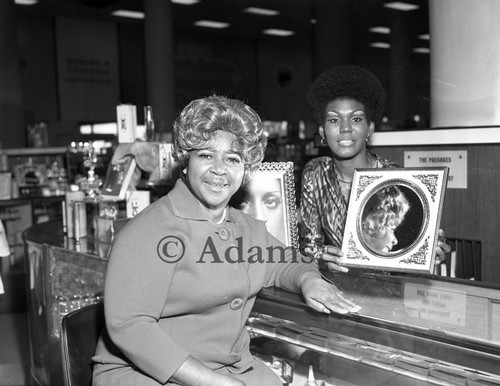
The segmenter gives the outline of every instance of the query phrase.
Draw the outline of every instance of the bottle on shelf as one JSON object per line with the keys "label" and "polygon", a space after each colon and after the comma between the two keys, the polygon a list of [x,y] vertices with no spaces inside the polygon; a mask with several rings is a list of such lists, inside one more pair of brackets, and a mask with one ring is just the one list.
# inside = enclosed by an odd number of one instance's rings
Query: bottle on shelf
{"label": "bottle on shelf", "polygon": [[147,104],[144,108],[144,121],[146,136],[146,141],[150,142],[154,141],[155,133],[155,126],[153,116],[152,106],[148,105]]}

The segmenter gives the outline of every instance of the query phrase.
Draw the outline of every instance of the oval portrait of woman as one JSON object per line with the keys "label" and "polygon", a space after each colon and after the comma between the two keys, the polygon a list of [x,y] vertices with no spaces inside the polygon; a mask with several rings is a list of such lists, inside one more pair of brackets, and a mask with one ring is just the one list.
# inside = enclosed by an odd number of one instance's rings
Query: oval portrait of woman
{"label": "oval portrait of woman", "polygon": [[418,192],[418,188],[398,181],[397,183],[388,183],[376,190],[369,196],[361,210],[360,223],[358,227],[360,231],[360,238],[366,249],[379,256],[388,258],[395,257],[409,249],[419,238],[425,228],[426,222],[424,205],[422,200],[423,194]]}

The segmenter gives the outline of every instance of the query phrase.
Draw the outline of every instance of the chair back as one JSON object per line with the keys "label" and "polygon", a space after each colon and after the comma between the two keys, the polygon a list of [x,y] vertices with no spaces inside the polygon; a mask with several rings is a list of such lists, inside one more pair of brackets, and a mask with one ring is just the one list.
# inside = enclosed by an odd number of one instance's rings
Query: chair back
{"label": "chair back", "polygon": [[445,272],[443,276],[445,276],[474,280],[481,280],[482,259],[481,254],[481,241],[477,240],[466,239],[447,237],[446,241],[451,247],[451,253],[441,265],[441,272]]}
{"label": "chair back", "polygon": [[69,313],[62,318],[61,335],[61,344],[64,380],[65,386],[90,386],[92,382],[92,364],[91,359],[94,354],[101,331],[105,325],[104,311],[104,307],[103,303],[95,303]]}

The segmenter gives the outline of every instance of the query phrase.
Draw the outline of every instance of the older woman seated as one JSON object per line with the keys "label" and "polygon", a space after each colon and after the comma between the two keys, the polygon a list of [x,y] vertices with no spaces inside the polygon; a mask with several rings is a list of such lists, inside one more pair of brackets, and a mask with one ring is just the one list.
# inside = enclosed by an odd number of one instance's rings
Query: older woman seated
{"label": "older woman seated", "polygon": [[[174,122],[174,156],[182,172],[173,190],[142,211],[122,229],[113,242],[105,282],[105,306],[106,330],[99,341],[94,360],[93,385],[232,385],[278,386],[282,383],[271,370],[252,356],[249,349],[250,338],[245,325],[257,295],[263,287],[274,286],[301,293],[309,306],[318,311],[346,313],[359,310],[358,306],[321,278],[316,265],[284,245],[268,232],[265,223],[227,205],[229,200],[242,184],[246,183],[262,161],[266,143],[260,118],[250,107],[240,101],[223,97],[213,96],[192,101]],[[275,249],[281,254],[272,259],[267,254]]]}

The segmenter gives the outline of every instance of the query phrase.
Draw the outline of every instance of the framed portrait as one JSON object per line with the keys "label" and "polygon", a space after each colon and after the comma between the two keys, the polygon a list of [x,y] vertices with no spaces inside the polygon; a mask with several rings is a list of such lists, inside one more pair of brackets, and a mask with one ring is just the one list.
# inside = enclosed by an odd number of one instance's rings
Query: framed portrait
{"label": "framed portrait", "polygon": [[109,164],[103,184],[101,188],[101,197],[106,200],[124,200],[126,197],[126,193],[134,172],[136,166],[136,162],[134,158],[130,156],[127,156],[124,162],[116,164]]}
{"label": "framed portrait", "polygon": [[427,168],[355,169],[351,191],[348,213],[344,233],[342,249],[344,255],[342,261],[346,266],[388,271],[432,273],[434,268],[435,252],[448,174],[448,167]]}
{"label": "framed portrait", "polygon": [[249,183],[241,188],[233,197],[230,204],[248,214],[258,219],[265,221],[268,231],[287,246],[298,248],[298,237],[294,175],[294,167],[293,162],[264,162],[256,172]]}

